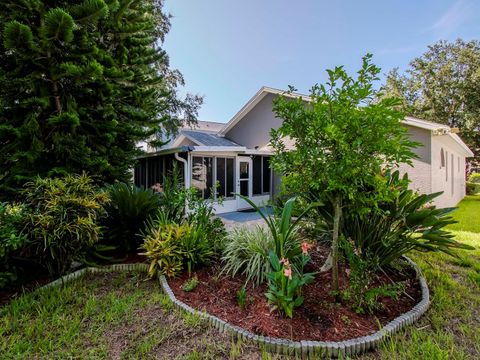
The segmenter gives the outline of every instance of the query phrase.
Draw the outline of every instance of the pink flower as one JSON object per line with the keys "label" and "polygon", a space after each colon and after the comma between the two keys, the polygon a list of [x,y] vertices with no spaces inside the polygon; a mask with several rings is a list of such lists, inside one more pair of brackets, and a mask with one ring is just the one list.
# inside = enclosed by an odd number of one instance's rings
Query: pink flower
{"label": "pink flower", "polygon": [[280,263],[286,266],[287,267],[289,267],[290,266],[289,261],[288,259],[282,258],[280,261]]}
{"label": "pink flower", "polygon": [[160,183],[157,183],[152,186],[151,187],[152,190],[156,192],[162,192],[163,190],[163,189]]}
{"label": "pink flower", "polygon": [[284,270],[284,274],[290,281],[292,278],[292,271],[290,267],[286,267]]}
{"label": "pink flower", "polygon": [[301,246],[302,252],[304,255],[308,255],[308,251],[311,249],[312,245],[306,242],[302,242]]}

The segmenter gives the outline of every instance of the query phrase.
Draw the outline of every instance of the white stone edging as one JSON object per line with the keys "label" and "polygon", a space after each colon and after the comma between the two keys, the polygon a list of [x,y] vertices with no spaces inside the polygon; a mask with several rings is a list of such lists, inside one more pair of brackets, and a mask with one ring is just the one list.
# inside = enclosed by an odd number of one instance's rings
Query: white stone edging
{"label": "white stone edging", "polygon": [[[205,319],[220,331],[232,334],[238,339],[252,341],[271,352],[292,355],[299,355],[303,357],[317,356],[326,356],[331,357],[348,356],[360,354],[376,348],[383,341],[388,337],[416,321],[429,308],[429,289],[420,269],[411,259],[404,257],[414,269],[421,288],[422,300],[409,311],[389,322],[381,329],[373,334],[340,342],[326,341],[296,341],[285,339],[261,336],[229,323],[217,317],[195,309],[184,303],[176,298],[163,274],[158,276],[159,281],[162,289],[176,307],[183,310],[199,316]],[[117,264],[101,267],[87,267],[64,276],[37,289],[42,290],[63,285],[73,281],[88,273],[98,273],[116,271],[126,271],[139,270],[148,272],[148,264],[136,263],[138,264]]]}
{"label": "white stone edging", "polygon": [[377,348],[380,343],[390,336],[406,326],[411,324],[420,318],[428,308],[430,303],[428,286],[418,266],[408,257],[404,257],[407,261],[414,269],[421,288],[422,299],[409,311],[399,316],[388,323],[381,329],[373,334],[338,342],[330,341],[296,341],[285,339],[261,336],[234,325],[207,313],[197,310],[177,299],[168,284],[166,278],[162,275],[159,276],[160,283],[164,291],[176,307],[204,318],[210,323],[222,332],[227,332],[232,334],[238,339],[252,341],[263,347],[270,352],[289,355],[299,355],[305,357],[316,356],[314,357],[323,356],[333,357],[358,355]]}

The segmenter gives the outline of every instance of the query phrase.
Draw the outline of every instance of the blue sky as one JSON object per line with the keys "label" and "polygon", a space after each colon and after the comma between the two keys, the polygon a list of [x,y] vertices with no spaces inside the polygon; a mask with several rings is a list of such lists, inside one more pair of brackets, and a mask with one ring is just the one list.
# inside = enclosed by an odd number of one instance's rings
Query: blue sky
{"label": "blue sky", "polygon": [[166,0],[165,10],[172,14],[172,27],[164,45],[170,57],[171,66],[183,72],[186,83],[185,91],[202,95],[206,98],[199,115],[199,120],[227,122],[262,85],[284,89],[291,84],[304,93],[314,84],[325,80],[325,69],[344,64],[349,71],[356,71],[360,65],[362,56],[368,52],[374,53],[374,62],[386,73],[395,66],[404,71],[411,59],[422,54],[429,45],[440,39],[453,40],[459,37],[468,40],[480,38],[480,0],[419,0],[411,1],[377,0],[351,1],[297,0]]}

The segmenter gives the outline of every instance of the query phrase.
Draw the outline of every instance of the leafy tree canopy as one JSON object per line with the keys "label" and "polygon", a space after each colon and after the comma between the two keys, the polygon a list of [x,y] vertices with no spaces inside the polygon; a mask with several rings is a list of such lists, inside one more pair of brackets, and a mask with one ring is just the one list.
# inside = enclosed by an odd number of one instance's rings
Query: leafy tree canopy
{"label": "leafy tree canopy", "polygon": [[[274,102],[274,112],[284,121],[279,129],[272,131],[272,145],[276,153],[272,164],[278,171],[286,176],[288,184],[293,191],[310,201],[314,200],[329,201],[333,206],[334,212],[332,248],[334,288],[338,289],[338,276],[337,263],[339,228],[342,204],[346,200],[354,200],[360,207],[364,206],[366,211],[380,201],[387,199],[394,194],[380,172],[389,170],[400,163],[409,162],[414,155],[410,149],[416,145],[408,139],[407,130],[400,124],[404,117],[403,113],[397,109],[399,102],[394,98],[383,97],[373,86],[381,70],[371,62],[371,55],[366,55],[363,59],[363,64],[356,77],[351,77],[341,66],[329,71],[327,84],[317,84],[312,87],[308,101],[290,92],[289,96],[280,96]],[[285,145],[293,139],[296,148],[290,151]]]}
{"label": "leafy tree canopy", "polygon": [[168,56],[162,48],[162,42],[170,27],[169,16],[162,11],[163,0],[3,0],[0,5],[0,186],[3,194],[10,193],[35,175],[50,176],[58,174],[87,172],[96,176],[99,182],[112,182],[116,180],[130,180],[130,169],[139,153],[138,145],[140,141],[151,139],[160,131],[175,131],[182,121],[194,122],[201,98],[189,95],[182,100],[177,94],[177,87],[183,85],[182,74],[170,68]]}
{"label": "leafy tree canopy", "polygon": [[461,136],[476,154],[477,160],[480,155],[480,42],[475,40],[467,42],[459,39],[454,42],[440,41],[428,47],[427,51],[419,57],[412,60],[405,73],[401,74],[397,68],[389,71],[385,87],[386,95],[400,97],[402,110],[410,115],[459,128]]}

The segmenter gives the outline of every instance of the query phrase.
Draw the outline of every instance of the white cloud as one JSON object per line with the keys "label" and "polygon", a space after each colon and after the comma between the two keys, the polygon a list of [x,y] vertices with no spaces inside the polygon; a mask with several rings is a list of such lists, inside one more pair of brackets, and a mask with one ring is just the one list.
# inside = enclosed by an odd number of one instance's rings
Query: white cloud
{"label": "white cloud", "polygon": [[432,25],[431,30],[433,31],[440,37],[444,37],[449,35],[465,22],[471,18],[473,11],[472,4],[463,0],[458,0]]}

